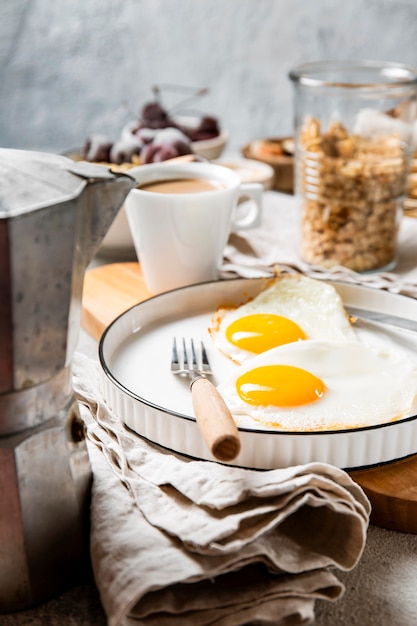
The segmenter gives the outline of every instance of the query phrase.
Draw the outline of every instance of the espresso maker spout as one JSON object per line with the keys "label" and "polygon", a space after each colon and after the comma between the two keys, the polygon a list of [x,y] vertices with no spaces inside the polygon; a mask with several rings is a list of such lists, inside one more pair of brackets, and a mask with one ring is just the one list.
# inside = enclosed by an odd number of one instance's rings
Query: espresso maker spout
{"label": "espresso maker spout", "polygon": [[136,182],[128,175],[115,173],[103,167],[85,163],[76,163],[62,156],[27,151],[0,149],[0,377],[0,614],[23,609],[39,603],[62,591],[82,574],[82,567],[88,564],[88,516],[91,476],[83,424],[72,388],[72,360],[79,336],[84,271],[94,255],[126,196]]}

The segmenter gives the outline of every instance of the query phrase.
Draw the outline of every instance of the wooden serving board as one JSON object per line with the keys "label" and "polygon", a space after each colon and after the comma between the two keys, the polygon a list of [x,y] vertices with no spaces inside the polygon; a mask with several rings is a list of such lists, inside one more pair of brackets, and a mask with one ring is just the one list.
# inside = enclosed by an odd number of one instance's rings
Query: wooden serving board
{"label": "wooden serving board", "polygon": [[107,326],[121,314],[136,304],[152,296],[145,284],[139,264],[135,262],[126,262],[106,265],[87,271],[84,280],[81,324],[85,331],[98,340]]}
{"label": "wooden serving board", "polygon": [[[404,459],[376,467],[350,472],[350,476],[362,487],[372,504],[371,520],[374,524],[390,529],[417,534],[417,454]],[[134,305],[152,296],[146,287],[138,262],[110,264],[90,270],[85,274],[82,308],[82,325],[85,331],[98,340],[107,326],[118,316]]]}

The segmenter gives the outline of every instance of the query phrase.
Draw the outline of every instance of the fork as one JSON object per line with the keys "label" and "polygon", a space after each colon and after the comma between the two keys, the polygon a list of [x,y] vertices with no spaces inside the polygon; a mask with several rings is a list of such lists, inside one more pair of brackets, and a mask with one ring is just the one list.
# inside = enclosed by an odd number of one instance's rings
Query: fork
{"label": "fork", "polygon": [[233,460],[240,452],[240,442],[238,430],[232,416],[221,395],[212,382],[205,377],[212,374],[206,350],[202,340],[196,345],[192,338],[188,344],[182,337],[182,350],[178,350],[176,337],[174,338],[172,347],[171,370],[174,374],[185,375],[191,379],[190,386],[195,417],[201,433],[206,443],[214,457],[223,462]]}

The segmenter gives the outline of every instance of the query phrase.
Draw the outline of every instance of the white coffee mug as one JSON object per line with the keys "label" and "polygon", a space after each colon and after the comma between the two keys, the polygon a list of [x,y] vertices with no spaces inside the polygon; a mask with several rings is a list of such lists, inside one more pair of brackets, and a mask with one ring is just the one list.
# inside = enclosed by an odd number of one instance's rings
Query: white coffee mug
{"label": "white coffee mug", "polygon": [[[242,183],[238,175],[231,169],[210,163],[183,163],[165,162],[140,166],[132,169],[127,173],[135,178],[138,186],[130,191],[125,201],[125,208],[135,248],[148,289],[155,294],[183,286],[217,279],[225,247],[231,230],[246,229],[260,225],[262,206],[262,185],[257,183]],[[249,198],[248,202],[239,203],[240,198]]]}

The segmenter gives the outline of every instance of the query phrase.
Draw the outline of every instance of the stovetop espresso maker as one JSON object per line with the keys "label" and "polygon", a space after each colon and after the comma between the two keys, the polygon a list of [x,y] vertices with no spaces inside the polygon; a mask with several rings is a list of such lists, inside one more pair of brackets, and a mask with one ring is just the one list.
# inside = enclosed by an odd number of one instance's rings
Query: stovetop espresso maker
{"label": "stovetop espresso maker", "polygon": [[136,182],[130,177],[88,163],[75,163],[65,157],[34,152],[0,149],[0,614],[26,608],[53,596],[74,581],[87,561],[88,533],[88,511],[91,476],[83,425],[71,385],[71,363],[79,335],[84,270],[93,257],[125,197]]}

